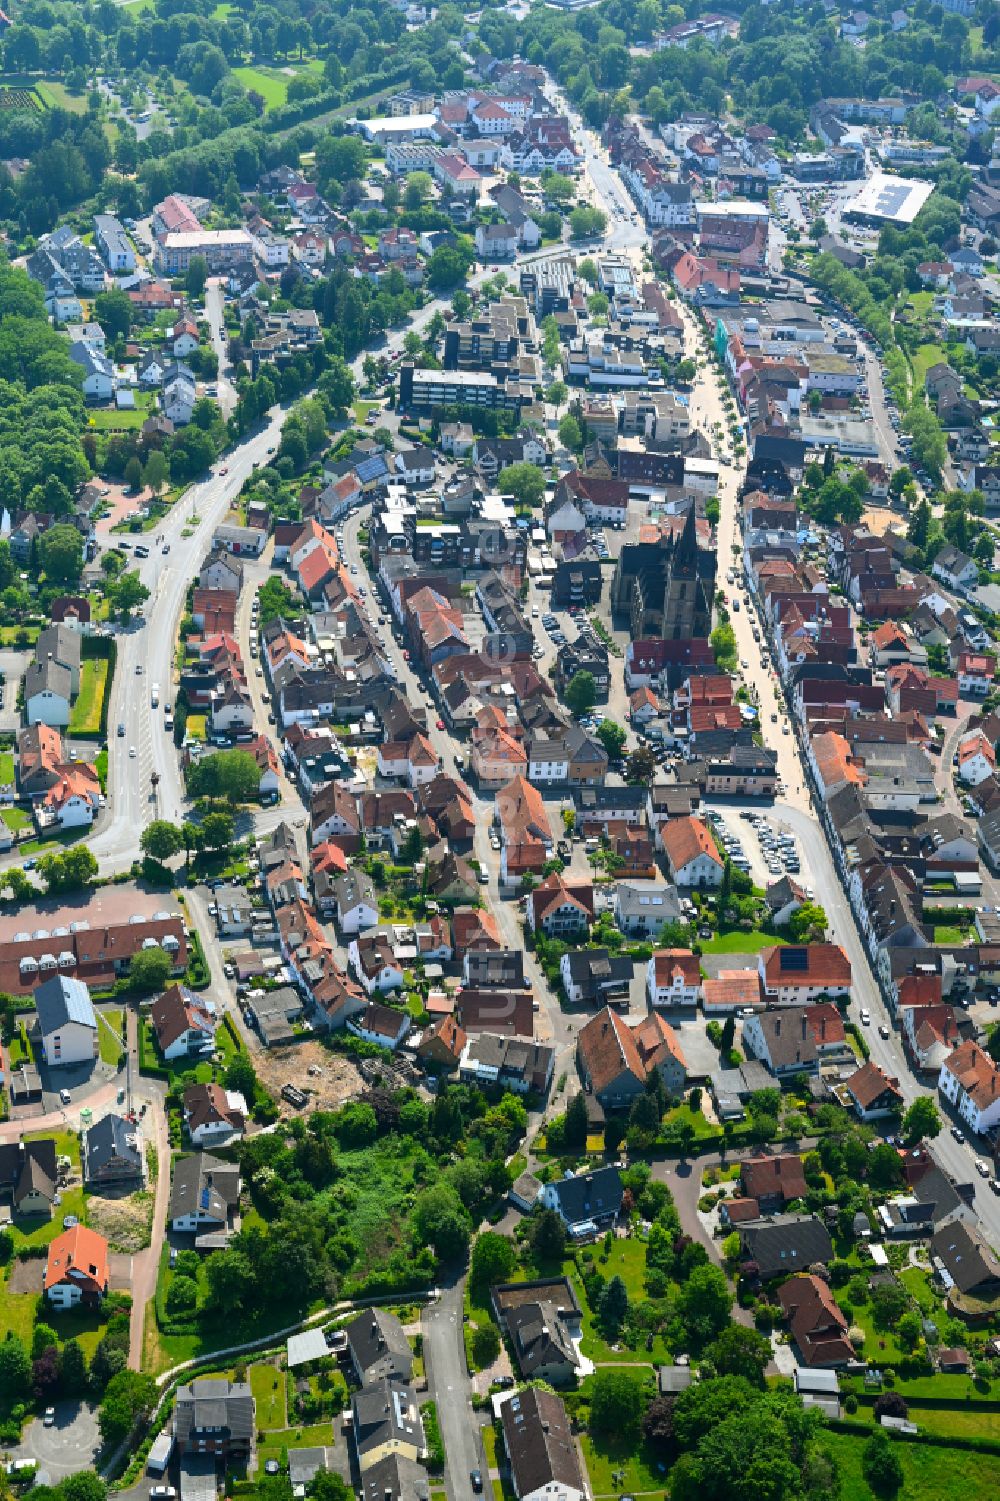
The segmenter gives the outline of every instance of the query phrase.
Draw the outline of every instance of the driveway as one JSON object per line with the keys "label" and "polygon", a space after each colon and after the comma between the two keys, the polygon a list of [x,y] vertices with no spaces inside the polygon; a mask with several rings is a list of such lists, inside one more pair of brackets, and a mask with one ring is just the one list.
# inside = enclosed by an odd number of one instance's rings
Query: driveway
{"label": "driveway", "polygon": [[0,672],[3,676],[4,684],[4,700],[3,707],[0,711],[0,732],[9,733],[16,733],[21,725],[21,718],[16,706],[19,687],[31,655],[27,650],[0,650]]}
{"label": "driveway", "polygon": [[20,1445],[11,1451],[12,1457],[21,1460],[35,1460],[40,1467],[35,1483],[43,1483],[43,1479],[54,1483],[73,1473],[94,1468],[100,1445],[96,1405],[66,1399],[55,1404],[56,1422],[47,1429],[40,1418],[33,1420],[26,1429]]}

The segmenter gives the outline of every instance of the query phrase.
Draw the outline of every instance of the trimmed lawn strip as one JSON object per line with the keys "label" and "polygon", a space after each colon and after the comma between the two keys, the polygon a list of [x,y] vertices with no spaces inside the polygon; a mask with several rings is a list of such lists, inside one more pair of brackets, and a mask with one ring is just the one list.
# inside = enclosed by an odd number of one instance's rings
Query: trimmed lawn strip
{"label": "trimmed lawn strip", "polygon": [[250,1366],[249,1380],[256,1403],[256,1420],[259,1428],[272,1429],[285,1429],[287,1424],[286,1384],[283,1373],[272,1363],[263,1363]]}
{"label": "trimmed lawn strip", "polygon": [[99,1056],[103,1062],[116,1066],[124,1050],[124,1045],[121,1035],[123,1013],[120,1008],[108,1011],[97,1011],[98,1023]]}
{"label": "trimmed lawn strip", "polygon": [[783,945],[788,941],[776,935],[757,930],[749,932],[735,931],[716,935],[713,939],[700,941],[700,946],[703,953],[725,953],[756,952],[767,947]]}
{"label": "trimmed lawn strip", "polygon": [[81,664],[80,691],[72,710],[67,733],[72,734],[97,736],[100,732],[103,703],[108,686],[110,660],[105,658],[85,658]]}

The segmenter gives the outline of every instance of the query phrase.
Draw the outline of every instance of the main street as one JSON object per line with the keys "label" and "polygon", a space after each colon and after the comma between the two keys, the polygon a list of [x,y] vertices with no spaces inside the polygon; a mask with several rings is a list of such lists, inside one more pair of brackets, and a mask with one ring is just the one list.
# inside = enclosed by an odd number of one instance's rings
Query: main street
{"label": "main street", "polygon": [[[862,1010],[869,1012],[872,1024],[863,1030],[873,1059],[889,1076],[897,1079],[907,1105],[920,1094],[936,1097],[937,1092],[915,1078],[873,972],[870,959],[839,876],[808,785],[795,726],[787,711],[778,677],[772,665],[763,629],[759,643],[752,638],[756,619],[750,598],[745,595],[740,609],[730,613],[743,680],[756,697],[764,741],[776,751],[784,791],[774,805],[772,821],[796,835],[801,847],[802,880],[812,886],[827,916],[829,938],[842,945],[851,962],[853,980],[849,1014],[859,1024]],[[686,350],[697,357],[698,369],[691,395],[691,425],[712,438],[715,423],[729,428],[723,400],[725,382],[710,352],[703,347],[702,327],[685,303],[677,303],[685,325]],[[975,1149],[951,1136],[947,1121],[933,1148],[942,1166],[957,1182],[974,1183],[975,1207],[987,1237],[1000,1245],[1000,1202],[974,1170]],[[740,473],[735,464],[723,463],[719,483],[720,518],[717,530],[719,585],[729,594],[724,575],[733,566],[740,581],[743,576],[738,518]],[[891,464],[896,441],[885,411],[881,370],[874,355],[865,350],[872,413],[880,439],[886,443]],[[726,804],[738,812],[740,804]]]}

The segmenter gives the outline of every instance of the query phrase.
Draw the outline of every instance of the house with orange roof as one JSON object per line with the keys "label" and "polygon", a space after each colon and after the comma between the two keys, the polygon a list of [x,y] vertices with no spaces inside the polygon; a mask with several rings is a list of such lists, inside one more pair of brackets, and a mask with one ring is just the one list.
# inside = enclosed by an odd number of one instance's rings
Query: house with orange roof
{"label": "house with orange roof", "polygon": [[925,668],[927,661],[927,650],[917,642],[909,628],[894,620],[888,620],[876,628],[869,636],[869,659],[872,666],[884,669],[898,664],[910,662]]}
{"label": "house with orange roof", "polygon": [[583,1026],[578,1036],[577,1063],[584,1090],[593,1095],[605,1110],[626,1109],[645,1091],[647,1077],[653,1069],[660,1073],[670,1094],[678,1094],[683,1091],[687,1068],[676,1034],[661,1016],[652,1014],[634,1028],[608,1006]]}
{"label": "house with orange roof", "polygon": [[854,1073],[844,1081],[843,1088],[845,1100],[861,1120],[867,1122],[892,1116],[900,1112],[904,1103],[898,1080],[890,1077],[873,1061],[869,1059]]}
{"label": "house with orange roof", "polygon": [[702,982],[702,1009],[705,1017],[718,1017],[737,1016],[746,1010],[760,1009],[763,1005],[759,971],[755,969],[723,969],[714,978],[706,977]]}
{"label": "house with orange roof", "polygon": [[253,756],[260,770],[259,795],[262,801],[275,801],[280,793],[280,782],[281,768],[275,748],[269,739],[263,735],[258,735],[252,741],[241,744],[240,748]]}
{"label": "house with orange roof", "polygon": [[702,993],[702,978],[698,958],[690,950],[674,948],[655,950],[647,964],[646,989],[650,1005],[654,1008],[668,1008],[695,1007]]}
{"label": "house with orange roof", "polygon": [[451,912],[451,935],[455,961],[463,961],[466,954],[475,952],[498,951],[503,947],[494,915],[488,908],[458,907]]}
{"label": "house with orange roof", "polygon": [[336,896],[333,883],[348,872],[347,855],[337,843],[327,840],[314,847],[310,853],[310,864],[312,876],[312,888],[317,910],[323,916],[332,917],[336,909]]}
{"label": "house with orange roof", "polygon": [[67,762],[59,766],[57,779],[34,805],[33,812],[39,830],[51,828],[55,823],[64,829],[78,828],[92,824],[102,800],[99,778],[94,768],[88,764]]}
{"label": "house with orange roof", "polygon": [[[940,1002],[936,1004],[910,1005],[900,1013],[904,1042],[914,1067],[921,1072],[938,1076],[945,1061],[962,1040],[960,1030],[954,1009],[949,1005]],[[940,975],[932,977],[940,981]]]}
{"label": "house with orange roof", "polygon": [[318,547],[306,556],[296,571],[298,582],[303,593],[308,600],[315,600],[322,596],[328,584],[339,576],[342,568],[335,548]]}
{"label": "house with orange roof", "polygon": [[708,889],[717,887],[722,883],[724,863],[712,836],[702,820],[690,816],[670,820],[659,828],[659,841],[666,856],[672,879],[678,887]]}
{"label": "house with orange roof", "polygon": [[47,1301],[55,1308],[63,1310],[79,1306],[98,1307],[108,1291],[110,1279],[108,1243],[104,1237],[83,1224],[76,1224],[54,1239],[48,1249],[44,1279],[44,1290]]}
{"label": "house with orange roof", "polygon": [[765,999],[773,1004],[790,1005],[807,1004],[821,996],[836,997],[850,995],[852,980],[851,963],[843,948],[834,943],[812,943],[814,944],[778,946],[762,949],[758,957],[758,965]]}
{"label": "house with orange roof", "polygon": [[835,730],[813,735],[806,750],[824,801],[828,801],[834,792],[849,784],[863,786],[867,779],[863,766],[854,759],[850,742]]}
{"label": "house with orange roof", "polygon": [[238,597],[236,591],[229,589],[201,587],[197,586],[194,591],[192,603],[192,618],[199,631],[206,635],[225,633],[235,635],[235,620]]}
{"label": "house with orange roof", "polygon": [[519,883],[524,874],[539,874],[551,855],[554,841],[544,801],[538,789],[522,775],[517,775],[504,787],[496,791],[495,812],[500,832],[501,846],[500,879],[503,884]]}
{"label": "house with orange roof", "polygon": [[629,719],[633,725],[641,725],[656,717],[660,711],[659,699],[647,683],[637,688],[629,697]]}
{"label": "house with orange roof", "polygon": [[959,1045],[943,1062],[938,1079],[938,1089],[943,1099],[953,1106],[961,1118],[975,1134],[985,1134],[1000,1122],[1000,1068],[975,1041],[970,1040]]}
{"label": "house with orange roof", "polygon": [[996,773],[996,756],[992,743],[981,730],[976,730],[960,739],[958,747],[958,776],[967,786],[977,786]]}
{"label": "house with orange roof", "polygon": [[18,785],[21,795],[34,799],[43,796],[58,783],[65,760],[65,755],[62,736],[57,728],[39,722],[21,729],[18,734]]}
{"label": "house with orange roof", "polygon": [[520,736],[520,727],[517,732],[508,727],[505,718],[503,725],[484,728],[474,728],[471,737],[471,768],[480,786],[497,788],[506,784],[516,775],[523,775],[527,772],[528,758]]}
{"label": "house with orange roof", "polygon": [[594,898],[593,887],[590,881],[565,880],[561,874],[553,872],[529,893],[525,909],[528,924],[533,932],[541,932],[552,938],[586,935],[594,917]]}

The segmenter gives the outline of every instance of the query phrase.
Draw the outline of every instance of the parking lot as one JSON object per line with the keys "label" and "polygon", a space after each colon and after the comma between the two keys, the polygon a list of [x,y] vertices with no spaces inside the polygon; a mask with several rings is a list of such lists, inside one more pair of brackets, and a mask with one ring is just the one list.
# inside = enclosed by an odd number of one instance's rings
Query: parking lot
{"label": "parking lot", "polygon": [[[755,885],[765,887],[787,875],[797,879],[801,873],[800,851],[795,836],[779,826],[772,816],[765,812],[748,810],[723,812],[710,808],[707,816],[734,867],[749,874]],[[806,888],[806,895],[812,896],[812,888]]]}

